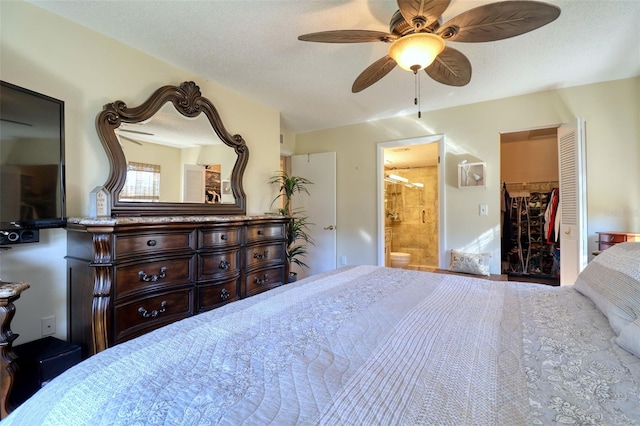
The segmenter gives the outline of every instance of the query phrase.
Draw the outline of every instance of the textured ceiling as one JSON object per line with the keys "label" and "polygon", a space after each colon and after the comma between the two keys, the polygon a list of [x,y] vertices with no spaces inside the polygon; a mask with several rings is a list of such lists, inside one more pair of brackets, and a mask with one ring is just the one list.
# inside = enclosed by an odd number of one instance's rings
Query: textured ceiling
{"label": "textured ceiling", "polygon": [[[417,107],[413,105],[414,79],[412,74],[397,67],[379,82],[357,94],[351,94],[351,86],[355,78],[369,65],[386,54],[389,45],[382,43],[342,44],[309,43],[296,40],[299,34],[336,29],[365,29],[387,31],[390,18],[397,8],[396,1],[364,0],[341,1],[337,0],[297,0],[105,1],[29,0],[34,4],[106,35],[280,111],[283,127],[297,133],[407,114],[417,120]],[[427,111],[540,91],[632,77],[640,75],[640,0],[548,0],[562,9],[560,17],[547,26],[511,39],[486,43],[449,43],[469,58],[473,67],[472,81],[465,87],[450,87],[435,82],[421,72],[421,107],[424,118]],[[443,22],[464,11],[490,1],[453,0],[443,17]],[[203,94],[214,99],[215,94]]]}

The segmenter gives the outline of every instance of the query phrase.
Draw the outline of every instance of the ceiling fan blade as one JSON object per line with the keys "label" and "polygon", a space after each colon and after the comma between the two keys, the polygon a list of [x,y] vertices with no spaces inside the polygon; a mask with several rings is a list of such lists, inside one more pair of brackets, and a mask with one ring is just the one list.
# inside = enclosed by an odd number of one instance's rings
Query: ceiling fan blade
{"label": "ceiling fan blade", "polygon": [[314,42],[335,43],[349,43],[372,42],[393,42],[398,36],[384,32],[367,30],[334,30],[332,31],[326,31],[307,34],[299,36],[297,40]]}
{"label": "ceiling fan blade", "polygon": [[378,60],[365,69],[355,80],[352,87],[352,93],[360,92],[378,81],[386,75],[397,65],[394,59],[387,55],[386,56]]}
{"label": "ceiling fan blade", "polygon": [[398,7],[402,15],[408,24],[418,30],[428,26],[439,18],[449,5],[451,0],[397,0]]}
{"label": "ceiling fan blade", "polygon": [[469,83],[472,72],[472,68],[470,63],[466,56],[457,50],[447,46],[431,65],[424,69],[431,78],[440,83],[452,86],[463,86]]}
{"label": "ceiling fan blade", "polygon": [[143,131],[134,130],[132,129],[121,128],[117,130],[120,132],[126,132],[131,133],[144,135],[153,136],[153,135],[154,134]]}
{"label": "ceiling fan blade", "polygon": [[533,1],[502,1],[504,2],[493,3],[471,9],[458,15],[441,26],[437,34],[450,41],[463,42],[484,42],[504,39],[516,36],[534,30],[555,20],[560,14],[560,9],[554,5]]}
{"label": "ceiling fan blade", "polygon": [[133,143],[140,146],[144,145],[140,142],[136,140],[125,136],[119,135],[120,139],[124,140],[125,141]]}

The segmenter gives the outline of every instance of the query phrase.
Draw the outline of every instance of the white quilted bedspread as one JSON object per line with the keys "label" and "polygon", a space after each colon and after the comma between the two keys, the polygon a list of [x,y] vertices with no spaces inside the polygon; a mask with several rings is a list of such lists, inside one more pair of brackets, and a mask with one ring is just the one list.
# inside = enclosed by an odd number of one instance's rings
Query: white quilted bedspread
{"label": "white quilted bedspread", "polygon": [[613,334],[606,321],[589,300],[570,288],[551,288],[540,285],[489,281],[458,276],[365,266],[331,272],[276,289],[176,323],[96,355],[58,377],[3,421],[3,425],[264,425],[388,425],[392,424],[505,425],[562,423],[601,424],[640,424],[640,361],[611,342]]}

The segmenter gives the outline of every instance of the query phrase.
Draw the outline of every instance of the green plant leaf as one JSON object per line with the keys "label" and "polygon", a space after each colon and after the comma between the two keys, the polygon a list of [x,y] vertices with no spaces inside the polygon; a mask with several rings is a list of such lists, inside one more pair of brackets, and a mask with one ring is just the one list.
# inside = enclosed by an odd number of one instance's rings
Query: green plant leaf
{"label": "green plant leaf", "polygon": [[[278,201],[282,202],[281,207],[277,210],[279,214],[290,218],[287,228],[286,243],[286,255],[289,263],[294,263],[302,267],[309,267],[300,259],[307,254],[306,244],[315,244],[308,233],[309,229],[309,225],[313,225],[305,214],[301,209],[293,209],[291,206],[292,197],[297,193],[305,193],[310,194],[306,186],[314,183],[305,178],[297,176],[292,176],[282,170],[270,178],[269,184],[279,184],[279,194],[274,199],[271,204],[272,205]],[[301,244],[294,244],[297,242],[304,242]]]}

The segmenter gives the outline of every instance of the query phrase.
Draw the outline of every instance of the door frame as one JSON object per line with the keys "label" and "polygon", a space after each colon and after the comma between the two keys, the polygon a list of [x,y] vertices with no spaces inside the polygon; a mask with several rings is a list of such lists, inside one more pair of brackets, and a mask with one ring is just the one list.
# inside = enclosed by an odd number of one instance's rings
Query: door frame
{"label": "door frame", "polygon": [[384,150],[390,148],[420,145],[434,143],[439,143],[438,150],[438,251],[439,263],[438,268],[442,269],[447,264],[445,250],[446,245],[445,236],[445,230],[446,228],[444,208],[446,204],[445,199],[445,173],[444,158],[446,139],[442,133],[435,135],[414,138],[386,141],[377,143],[377,165],[376,169],[377,175],[376,183],[377,187],[377,248],[378,266],[385,266],[385,243],[384,239],[385,235],[384,198]]}
{"label": "door frame", "polygon": [[[578,223],[572,228],[573,232],[578,234],[578,240],[576,251],[578,253],[575,260],[576,271],[570,274],[561,265],[560,272],[560,285],[566,285],[573,284],[575,275],[584,269],[588,260],[587,250],[588,236],[588,217],[586,183],[586,147],[585,120],[581,117],[577,117],[573,122],[554,124],[500,132],[498,140],[500,144],[502,134],[509,133],[553,128],[557,128],[556,140],[558,152],[559,180],[559,189],[563,186],[561,180],[562,173],[561,166],[560,141],[560,135],[561,129],[570,126],[575,126],[575,131],[577,135],[575,139],[576,161],[576,183],[577,215]],[[561,231],[566,229],[566,225],[561,223]],[[560,193],[562,197],[563,192],[561,189]],[[562,250],[561,252],[561,262],[562,260]]]}

